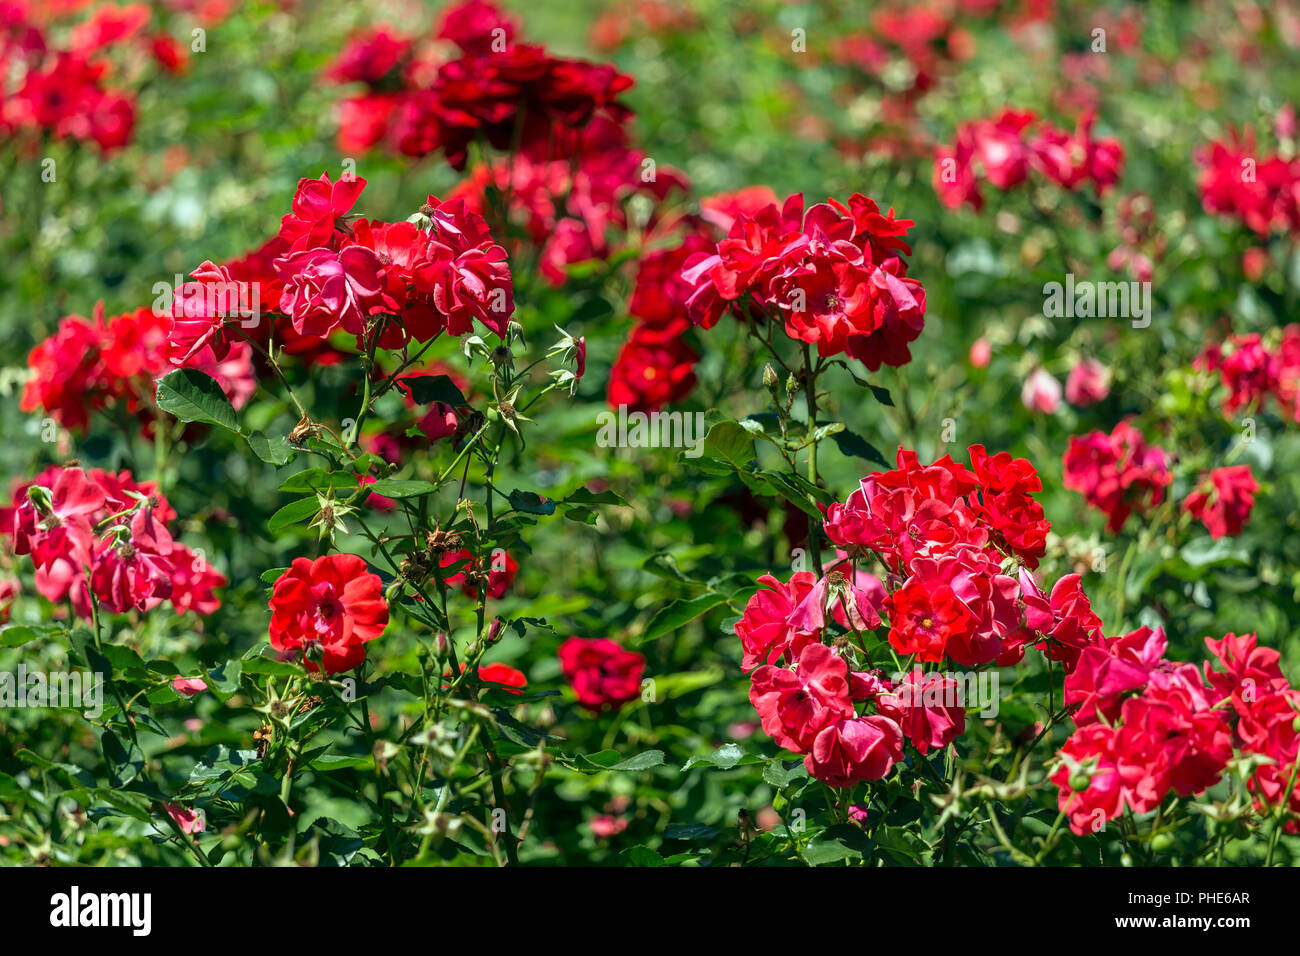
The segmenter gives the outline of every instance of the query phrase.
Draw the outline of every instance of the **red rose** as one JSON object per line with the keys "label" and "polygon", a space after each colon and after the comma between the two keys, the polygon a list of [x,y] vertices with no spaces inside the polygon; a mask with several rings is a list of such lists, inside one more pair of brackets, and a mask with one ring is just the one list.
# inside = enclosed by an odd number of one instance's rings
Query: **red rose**
{"label": "red rose", "polygon": [[830,724],[854,715],[847,663],[824,644],[814,643],[804,649],[796,663],[796,671],[770,665],[759,667],[752,676],[750,699],[760,717],[763,729],[779,746],[796,753],[808,753],[819,731]]}
{"label": "red rose", "polygon": [[638,696],[646,659],[641,654],[624,649],[610,639],[572,637],[561,645],[558,652],[564,676],[576,693],[579,704],[590,711],[597,712],[606,709],[616,710]]}
{"label": "red rose", "polygon": [[334,184],[327,171],[318,179],[300,179],[292,204],[292,213],[283,217],[279,236],[290,243],[292,252],[332,245],[339,219],[349,212],[366,185],[366,180],[358,177],[346,177]]}
{"label": "red rose", "polygon": [[757,581],[762,586],[747,603],[743,616],[733,627],[742,645],[743,655],[741,667],[746,672],[764,664],[772,664],[784,656],[796,656],[815,637],[811,631],[800,631],[793,627],[790,620],[796,609],[813,587],[817,576],[811,572],[805,571],[794,573],[786,584],[770,575],[761,576]]}
{"label": "red rose", "polygon": [[1183,502],[1183,509],[1203,522],[1213,539],[1240,534],[1252,510],[1258,485],[1253,477],[1249,464],[1215,469],[1203,476],[1199,485]]}
{"label": "red rose", "polygon": [[889,693],[880,697],[877,704],[880,713],[894,720],[923,756],[931,749],[945,747],[964,732],[966,720],[965,707],[961,686],[956,679],[936,673],[922,673],[919,667],[907,673],[904,679]]}
{"label": "red rose", "polygon": [[501,663],[493,663],[479,667],[478,672],[479,679],[486,683],[503,685],[506,692],[518,695],[527,685],[526,676],[520,671]]}
{"label": "red rose", "polygon": [[811,775],[833,787],[847,787],[864,780],[882,779],[902,757],[903,734],[897,723],[884,715],[845,718],[826,727],[816,735],[810,752],[805,758],[805,765]]}
{"label": "red rose", "polygon": [[643,324],[637,326],[620,352],[610,373],[607,401],[611,407],[627,406],[630,411],[652,412],[688,397],[696,382],[694,368],[699,356],[681,337],[690,325],[682,318],[660,329]]}
{"label": "red rose", "polygon": [[[1125,791],[1124,782],[1117,766],[1116,729],[1103,724],[1090,724],[1076,730],[1066,742],[1059,753],[1063,763],[1050,779],[1059,787],[1058,803],[1061,811],[1066,814],[1073,832],[1080,836],[1099,831],[1107,821],[1123,813]],[[1076,782],[1083,784],[1076,789]]]}
{"label": "red rose", "polygon": [[[467,548],[444,553],[440,561],[440,566],[445,568],[462,561],[467,562],[463,568],[445,579],[447,585],[459,587],[464,594],[472,600],[477,600],[479,593],[477,582],[481,580],[482,574],[479,563]],[[495,600],[506,596],[518,573],[519,565],[515,559],[502,549],[495,549],[489,556],[489,568],[487,574],[487,595]]]}
{"label": "red rose", "polygon": [[1099,430],[1084,436],[1072,436],[1063,460],[1065,486],[1084,495],[1089,504],[1108,515],[1107,527],[1113,533],[1119,533],[1132,511],[1144,511],[1159,504],[1164,499],[1164,490],[1172,481],[1163,450],[1147,445],[1141,433],[1126,422],[1120,421],[1109,435]]}
{"label": "red rose", "polygon": [[435,35],[440,39],[449,40],[467,53],[492,53],[494,40],[498,37],[507,46],[513,39],[516,29],[515,21],[492,4],[483,0],[465,0],[445,9]]}
{"label": "red rose", "polygon": [[955,635],[964,634],[972,625],[971,615],[965,604],[958,600],[950,586],[923,580],[918,576],[912,578],[901,588],[886,598],[885,605],[890,622],[889,642],[901,654],[916,654],[919,661],[934,662],[942,661],[949,639]]}
{"label": "red rose", "polygon": [[316,248],[292,253],[276,262],[277,272],[285,283],[279,309],[291,318],[295,330],[301,334],[324,337],[338,327],[356,335],[362,334],[369,311],[382,290],[381,265],[373,251],[360,246],[350,246],[338,252],[325,248]]}
{"label": "red rose", "polygon": [[270,643],[277,650],[289,657],[302,657],[308,670],[335,674],[361,665],[365,655],[364,643],[378,637],[386,627],[389,615],[380,578],[367,570],[366,562],[356,555],[336,554],[315,559],[297,558],[275,583],[271,599]]}
{"label": "red rose", "polygon": [[1064,661],[1068,672],[1072,670],[1082,650],[1087,647],[1101,645],[1102,620],[1093,612],[1089,598],[1083,590],[1080,574],[1068,574],[1058,580],[1051,590],[1050,605],[1053,617],[1052,627],[1045,633],[1052,638],[1044,651],[1050,659]]}

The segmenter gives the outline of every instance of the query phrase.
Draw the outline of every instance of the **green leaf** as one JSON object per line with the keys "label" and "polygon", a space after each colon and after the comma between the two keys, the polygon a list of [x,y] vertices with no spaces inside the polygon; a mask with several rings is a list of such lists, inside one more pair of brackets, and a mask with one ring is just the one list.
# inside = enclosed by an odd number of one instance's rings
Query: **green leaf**
{"label": "green leaf", "polygon": [[277,467],[287,464],[293,458],[295,453],[284,436],[270,437],[259,431],[254,431],[246,437],[251,449],[258,458],[264,462]]}
{"label": "green leaf", "polygon": [[599,770],[610,771],[637,772],[647,770],[664,764],[664,753],[659,750],[650,750],[624,760],[616,750],[608,749],[589,755],[581,755],[577,760],[587,763]]}
{"label": "green leaf", "polygon": [[156,396],[158,407],[183,422],[194,422],[215,425],[239,434],[244,434],[238,424],[233,407],[218,383],[211,377],[194,369],[185,368],[174,371],[158,380]]}
{"label": "green leaf", "polygon": [[704,455],[726,462],[738,470],[747,469],[749,464],[755,457],[754,439],[750,432],[739,423],[733,420],[719,422],[713,425],[706,436],[704,444]]}
{"label": "green leaf", "polygon": [[280,484],[278,490],[288,493],[308,493],[339,488],[352,488],[356,486],[357,480],[356,476],[348,472],[332,472],[320,467],[316,467],[303,470],[291,475]]}
{"label": "green leaf", "polygon": [[0,772],[0,800],[9,801],[17,801],[23,794],[22,788],[13,777],[6,773]]}
{"label": "green leaf", "polygon": [[793,504],[811,517],[820,521],[824,517],[810,499],[808,494],[796,481],[794,475],[773,471],[764,471],[759,474],[766,486],[776,491],[778,495]]}
{"label": "green leaf", "polygon": [[364,842],[357,832],[335,820],[326,818],[314,824],[314,830],[321,833],[318,845],[321,866],[346,867],[364,847]]}
{"label": "green leaf", "polygon": [[1219,565],[1249,565],[1249,554],[1247,550],[1229,538],[1222,538],[1217,541],[1207,536],[1192,539],[1181,548],[1179,554],[1185,564],[1193,569]]}
{"label": "green leaf", "polygon": [[56,626],[43,626],[7,625],[0,628],[0,648],[6,648],[17,647],[37,639],[55,637],[63,633],[62,629]]}
{"label": "green leaf", "polygon": [[509,494],[508,499],[511,505],[515,510],[530,514],[549,516],[555,513],[556,507],[556,502],[529,491],[515,490]]}
{"label": "green leaf", "polygon": [[525,725],[513,717],[508,710],[501,708],[492,708],[501,735],[516,744],[527,749],[532,749],[541,741],[549,739],[560,739],[539,729]]}
{"label": "green leaf", "polygon": [[311,761],[309,769],[320,772],[329,772],[350,769],[363,769],[368,770],[373,767],[373,758],[366,756],[353,756],[324,754]]}
{"label": "green leaf", "polygon": [[277,676],[300,675],[303,669],[298,665],[261,656],[259,650],[270,650],[266,644],[259,648],[254,648],[253,652],[240,660],[242,672],[248,674],[257,674]]}
{"label": "green leaf", "polygon": [[620,855],[620,860],[625,866],[636,867],[661,867],[665,865],[663,857],[657,852],[651,848],[643,845],[639,845],[623,851]]}
{"label": "green leaf", "polygon": [[250,769],[261,762],[255,750],[233,750],[219,745],[209,748],[191,770],[189,783],[206,783],[223,777],[240,770]]}
{"label": "green leaf", "polygon": [[872,851],[873,845],[860,828],[849,824],[837,824],[813,836],[803,851],[804,858],[810,865],[815,866],[841,861],[847,859],[861,859]]}
{"label": "green leaf", "polygon": [[54,762],[35,752],[24,747],[20,747],[13,752],[15,757],[48,772],[56,772],[62,774],[68,781],[75,781],[82,786],[91,789],[95,787],[95,777],[87,771],[72,764]]}
{"label": "green leaf", "polygon": [[147,823],[152,822],[154,818],[151,811],[152,803],[149,799],[139,794],[119,789],[100,788],[94,791],[94,795],[120,812],[137,820]]}
{"label": "green leaf", "polygon": [[764,762],[763,758],[756,755],[748,754],[738,745],[734,743],[728,743],[721,746],[709,755],[691,757],[682,768],[682,773],[698,765],[707,765],[723,770],[728,770],[738,766],[752,765]]}
{"label": "green leaf", "polygon": [[370,493],[389,498],[412,498],[434,493],[438,490],[437,486],[429,482],[421,480],[409,480],[384,478],[366,486]]}
{"label": "green leaf", "polygon": [[688,576],[680,570],[675,556],[667,552],[658,552],[649,556],[641,565],[642,569],[661,578],[691,584],[700,584],[697,580]]}
{"label": "green leaf", "polygon": [[892,407],[894,404],[891,396],[888,390],[882,387],[874,385],[856,374],[848,364],[843,362],[836,362],[847,371],[857,384],[861,385],[869,389],[877,401],[884,405]]}
{"label": "green leaf", "polygon": [[424,405],[440,402],[453,406],[468,406],[468,401],[453,380],[445,375],[412,375],[397,380],[399,385],[409,390],[413,400],[419,405]]}
{"label": "green leaf", "polygon": [[144,766],[144,757],[138,745],[133,741],[126,745],[111,730],[105,729],[101,741],[109,771],[109,779],[112,786],[120,790],[137,777]]}
{"label": "green leaf", "polygon": [[715,827],[699,823],[675,824],[667,826],[664,833],[664,840],[711,841],[721,832]]}
{"label": "green leaf", "polygon": [[640,639],[640,643],[649,642],[681,628],[728,601],[726,595],[711,592],[694,598],[677,601],[660,610],[652,619]]}
{"label": "green leaf", "polygon": [[856,457],[871,462],[875,462],[887,469],[891,466],[882,453],[859,435],[850,431],[846,430],[837,433],[832,436],[835,443],[841,453],[848,457]]}
{"label": "green leaf", "polygon": [[616,505],[627,505],[626,500],[616,493],[608,489],[596,493],[584,487],[578,489],[563,499],[563,504],[578,505],[599,505],[603,504]]}
{"label": "green leaf", "polygon": [[243,666],[241,660],[232,660],[224,663],[219,667],[205,671],[204,678],[210,689],[224,704],[238,689],[243,670]]}
{"label": "green leaf", "polygon": [[763,773],[764,781],[779,789],[786,787],[794,780],[808,777],[807,769],[801,760],[796,762],[788,769],[780,758],[774,758],[766,764]]}
{"label": "green leaf", "polygon": [[309,497],[292,502],[284,506],[275,512],[268,521],[268,530],[273,533],[303,521],[315,515],[321,508],[317,497]]}

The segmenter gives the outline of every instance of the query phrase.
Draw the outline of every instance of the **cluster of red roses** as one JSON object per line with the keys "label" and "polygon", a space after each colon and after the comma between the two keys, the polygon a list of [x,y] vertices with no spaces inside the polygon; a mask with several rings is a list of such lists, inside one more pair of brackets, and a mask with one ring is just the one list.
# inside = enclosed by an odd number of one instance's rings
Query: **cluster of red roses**
{"label": "cluster of red roses", "polygon": [[436,51],[418,50],[415,40],[387,28],[375,28],[353,39],[330,68],[329,75],[337,81],[365,83],[367,91],[342,103],[340,144],[344,150],[364,150],[384,140],[405,155],[420,157],[440,150],[455,170],[465,169],[470,143],[483,142],[501,150],[518,150],[545,144],[558,128],[578,129],[599,114],[621,122],[629,113],[618,99],[632,84],[632,79],[610,66],[554,56],[541,46],[514,43],[515,23],[488,1],[468,0],[446,10],[435,36],[459,47],[460,56],[440,62]]}
{"label": "cluster of red roses", "polygon": [[[274,582],[270,604],[269,642],[284,660],[301,661],[311,673],[338,674],[359,666],[365,659],[365,644],[381,635],[389,623],[389,610],[380,577],[369,570],[364,559],[352,554],[333,554],[314,559],[299,558]],[[561,670],[575,692],[580,705],[593,712],[618,708],[639,696],[645,658],[606,639],[571,637],[559,647]],[[477,672],[480,681],[500,685],[509,692],[519,693],[528,685],[524,673],[501,663],[482,665]],[[507,571],[489,573],[489,595],[500,598],[518,569],[512,560]],[[460,585],[472,599],[478,591],[466,582],[462,571],[447,580]],[[469,552],[457,552],[454,561],[469,558]]]}
{"label": "cluster of red roses", "polygon": [[[644,153],[629,146],[626,126],[599,114],[579,129],[557,126],[548,140],[537,140],[490,163],[478,164],[447,196],[464,199],[471,210],[487,215],[492,201],[504,202],[507,214],[539,250],[538,272],[555,287],[564,283],[569,264],[610,257],[612,233],[626,231],[628,222],[625,205],[630,196],[641,195],[659,205],[674,189],[685,193],[690,183],[682,172],[667,166],[655,166]],[[642,225],[645,232],[654,232],[659,220],[654,210]]]}
{"label": "cluster of red roses", "polygon": [[1088,504],[1106,514],[1108,531],[1118,533],[1134,511],[1144,513],[1160,504],[1173,478],[1166,453],[1160,448],[1148,445],[1140,432],[1126,421],[1120,421],[1110,433],[1094,431],[1082,436],[1072,436],[1063,458],[1065,487],[1083,493]]}
{"label": "cluster of red roses", "polygon": [[571,637],[561,645],[558,652],[563,674],[573,689],[581,706],[590,711],[598,713],[604,710],[617,710],[641,694],[641,681],[646,659],[640,653],[625,649],[608,638],[587,638]]}
{"label": "cluster of red roses", "polygon": [[[1216,782],[1236,752],[1269,758],[1255,767],[1247,783],[1257,809],[1265,813],[1285,803],[1292,813],[1300,812],[1300,789],[1295,787],[1294,770],[1300,746],[1297,716],[1300,712],[1300,692],[1292,688],[1280,670],[1278,651],[1257,646],[1254,633],[1205,641],[1218,666],[1171,662],[1165,656],[1167,644],[1163,631],[1144,627],[1124,636],[1105,639],[1085,649],[1065,681],[1065,704],[1075,707],[1073,718],[1077,728],[1060,751],[1061,764],[1051,779],[1060,789],[1058,803],[1076,834],[1094,832],[1128,808],[1138,814],[1156,809],[1171,790],[1183,797],[1199,794]],[[1287,832],[1296,832],[1297,821],[1287,821]]]}
{"label": "cluster of red roses", "polygon": [[309,671],[332,674],[354,669],[365,659],[365,643],[378,637],[388,624],[389,614],[380,578],[369,571],[363,558],[349,554],[333,554],[314,559],[296,558],[274,584],[270,604],[272,614],[269,630],[270,644],[286,659],[301,659]]}
{"label": "cluster of red roses", "polygon": [[147,307],[105,319],[102,302],[97,304],[91,319],[73,315],[62,318],[55,333],[35,346],[28,357],[29,376],[20,404],[25,413],[41,408],[68,429],[85,429],[91,412],[120,406],[129,414],[138,414],[141,404],[153,400],[155,380],[178,366],[199,369],[218,382],[236,409],[246,403],[256,388],[251,346],[237,342],[220,361],[206,345],[183,357],[168,343],[169,318]]}
{"label": "cluster of red roses", "polygon": [[1261,156],[1257,150],[1254,130],[1247,131],[1244,138],[1233,128],[1225,140],[1213,141],[1196,156],[1202,168],[1199,184],[1203,207],[1206,212],[1235,218],[1263,239],[1277,230],[1295,235],[1300,233],[1300,158],[1285,159],[1277,154]]}
{"label": "cluster of red roses", "polygon": [[[844,559],[820,580],[811,572],[798,572],[784,584],[767,575],[735,628],[744,650],[742,668],[754,670],[750,695],[767,733],[783,747],[804,755],[809,773],[835,787],[884,776],[901,757],[904,737],[922,753],[946,746],[965,730],[964,708],[955,678],[917,668],[895,683],[873,670],[856,671],[839,651],[852,643],[831,636],[831,622],[853,633],[876,629],[886,617],[891,648],[918,663],[952,662],[966,668],[1017,663],[1029,645],[1039,646],[1049,658],[1072,664],[1101,631],[1077,574],[1062,577],[1047,595],[1030,571],[1043,553],[1049,525],[1032,495],[1043,488],[1033,465],[1004,452],[989,456],[983,446],[973,445],[969,469],[946,456],[927,467],[918,463],[915,453],[899,448],[897,470],[869,475],[846,501],[826,508],[825,531]],[[871,575],[853,570],[851,562],[874,554],[887,568],[889,587]],[[1020,566],[1016,577],[1002,569],[1008,558]]]}
{"label": "cluster of red roses", "polygon": [[[468,334],[475,320],[502,336],[514,308],[512,279],[504,248],[495,243],[482,217],[466,209],[463,200],[442,202],[431,196],[421,211],[420,224],[346,219],[367,181],[350,176],[333,183],[326,172],[319,179],[300,179],[290,214],[284,216],[278,238],[284,253],[271,262],[274,278],[259,274],[252,279],[261,290],[279,290],[278,309],[288,318],[294,332],[316,344],[338,329],[358,337],[358,346],[375,316],[398,316],[399,322],[378,321],[378,347],[396,350],[412,340],[426,342],[445,331],[453,335]],[[174,296],[169,340],[173,348],[186,357],[208,346],[221,358],[231,344],[226,324],[234,311],[229,305],[243,280],[235,270],[208,261],[191,273],[193,280]],[[266,268],[266,256],[244,260],[245,268]]]}
{"label": "cluster of red roses", "polygon": [[28,0],[6,0],[0,6],[0,132],[6,139],[48,135],[57,140],[70,139],[93,141],[103,153],[123,147],[130,140],[136,120],[136,104],[132,94],[108,88],[105,83],[113,67],[104,54],[112,48],[130,48],[134,56],[142,49],[169,72],[181,72],[186,68],[187,54],[166,32],[146,33],[152,13],[147,4],[103,5],[69,32],[66,47],[55,46],[47,29],[50,14]]}
{"label": "cluster of red roses", "polygon": [[913,222],[882,214],[874,201],[856,192],[846,204],[832,199],[805,209],[802,193],[791,196],[779,207],[774,201],[753,212],[736,211],[725,236],[711,248],[692,253],[683,263],[682,278],[691,290],[685,306],[693,323],[711,329],[728,310],[739,318],[780,317],[791,340],[816,345],[819,357],[848,354],[876,372],[883,363],[898,367],[910,361],[909,343],[918,337],[924,325],[925,293],[920,283],[907,277],[905,257],[912,251],[904,239]]}
{"label": "cluster of red roses", "polygon": [[1205,525],[1213,539],[1240,534],[1253,508],[1255,493],[1259,487],[1253,476],[1249,464],[1213,469],[1201,476],[1196,487],[1182,502],[1182,508]]}
{"label": "cluster of red roses", "polygon": [[627,406],[630,410],[651,412],[687,397],[696,384],[694,368],[700,356],[683,338],[691,326],[688,316],[688,302],[696,287],[681,274],[685,263],[695,255],[711,252],[740,215],[752,216],[778,200],[774,192],[766,186],[757,186],[701,199],[699,215],[682,215],[670,223],[661,224],[661,232],[681,232],[679,243],[647,250],[640,257],[627,311],[637,321],[611,369],[606,400],[612,407]]}
{"label": "cluster of red roses", "polygon": [[519,571],[518,562],[504,550],[494,552],[490,557],[486,573],[482,571],[480,563],[468,549],[457,549],[443,554],[440,560],[440,567],[447,568],[466,562],[456,572],[445,579],[448,585],[459,587],[468,598],[475,600],[479,597],[478,582],[486,578],[486,594],[493,599],[500,599],[507,594]]}
{"label": "cluster of red roses", "polygon": [[1193,364],[1196,369],[1217,374],[1229,394],[1223,405],[1225,416],[1231,416],[1241,409],[1257,410],[1262,408],[1267,398],[1272,397],[1284,414],[1300,422],[1300,325],[1292,324],[1283,328],[1276,348],[1269,348],[1258,333],[1229,336],[1224,343],[1207,346]]}
{"label": "cluster of red roses", "polygon": [[[831,56],[838,62],[852,64],[871,76],[885,80],[887,74],[899,72],[895,65],[900,56],[912,68],[902,77],[890,76],[886,88],[892,92],[902,82],[901,102],[905,104],[931,90],[939,78],[951,70],[953,64],[970,58],[975,52],[973,36],[960,25],[953,4],[945,1],[914,4],[884,4],[872,9],[869,30],[851,33],[835,39],[831,47]],[[887,95],[881,108],[897,107],[899,98]]]}
{"label": "cluster of red roses", "polygon": [[1073,133],[1039,120],[1034,112],[1007,109],[990,119],[982,119],[960,124],[954,144],[937,148],[932,183],[943,205],[953,210],[966,203],[976,210],[983,208],[982,181],[1004,192],[1028,181],[1031,169],[1065,189],[1077,190],[1090,181],[1099,196],[1118,181],[1125,157],[1121,144],[1113,138],[1095,138],[1091,132],[1096,116],[1090,109],[1080,115]]}
{"label": "cluster of red roses", "polygon": [[588,40],[593,49],[605,51],[613,50],[630,39],[638,40],[647,37],[672,36],[679,35],[698,27],[700,16],[683,0],[616,0],[606,6],[589,30]]}
{"label": "cluster of red roses", "polygon": [[152,482],[136,483],[130,473],[51,466],[35,478],[14,485],[11,504],[0,508],[0,530],[9,537],[14,554],[33,556],[36,590],[51,603],[69,600],[74,611],[84,619],[92,619],[92,592],[100,607],[117,614],[132,610],[147,611],[168,599],[179,615],[191,610],[207,615],[221,605],[214,592],[227,580],[200,555],[173,540],[167,526],[177,515]]}
{"label": "cluster of red roses", "polygon": [[1157,227],[1155,206],[1151,197],[1144,192],[1134,192],[1119,198],[1116,203],[1116,215],[1121,241],[1107,256],[1107,267],[1117,271],[1125,267],[1139,282],[1150,282],[1154,273],[1155,263],[1163,259],[1168,247],[1168,238]]}

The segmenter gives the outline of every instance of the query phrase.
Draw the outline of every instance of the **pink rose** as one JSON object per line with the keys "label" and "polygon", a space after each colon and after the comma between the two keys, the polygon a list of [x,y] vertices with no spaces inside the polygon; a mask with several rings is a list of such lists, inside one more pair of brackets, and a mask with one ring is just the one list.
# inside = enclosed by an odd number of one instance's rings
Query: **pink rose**
{"label": "pink rose", "polygon": [[187,697],[192,697],[203,691],[207,690],[208,686],[204,680],[200,678],[177,678],[172,681],[172,686],[175,691]]}
{"label": "pink rose", "polygon": [[291,318],[294,327],[300,334],[324,337],[340,326],[349,333],[361,335],[371,305],[376,303],[383,287],[381,263],[372,250],[359,246],[350,246],[341,251],[319,248],[293,253],[276,261],[275,267],[285,286],[280,302],[280,309]]}
{"label": "pink rose", "polygon": [[1025,407],[1031,411],[1052,414],[1056,409],[1061,399],[1062,391],[1060,384],[1053,376],[1041,368],[1033,371],[1026,380],[1022,389],[1021,398]]}
{"label": "pink rose", "polygon": [[1068,402],[1078,407],[1087,407],[1105,399],[1109,393],[1110,371],[1094,358],[1085,358],[1075,364],[1068,377],[1065,389],[1065,395]]}

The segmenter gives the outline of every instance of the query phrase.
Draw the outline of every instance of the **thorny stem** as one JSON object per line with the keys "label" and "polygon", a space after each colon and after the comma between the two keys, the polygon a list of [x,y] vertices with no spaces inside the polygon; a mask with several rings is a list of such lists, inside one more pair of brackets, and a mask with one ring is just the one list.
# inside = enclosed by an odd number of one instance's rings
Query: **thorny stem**
{"label": "thorny stem", "polygon": [[[803,347],[805,401],[807,410],[809,435],[811,439],[817,428],[817,410],[816,387],[817,370],[812,363],[810,347],[806,342]],[[808,525],[809,546],[814,565],[820,577],[824,576],[819,535],[816,520],[809,516]],[[817,464],[817,440],[811,440],[808,446],[808,477],[811,484],[816,487],[818,481]],[[815,507],[817,502],[812,498]]]}

